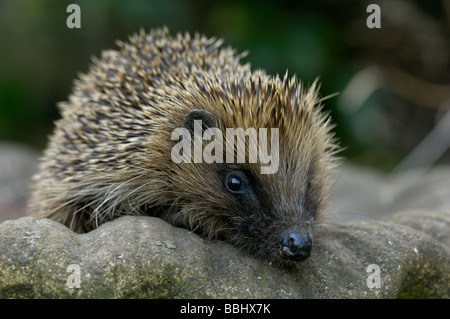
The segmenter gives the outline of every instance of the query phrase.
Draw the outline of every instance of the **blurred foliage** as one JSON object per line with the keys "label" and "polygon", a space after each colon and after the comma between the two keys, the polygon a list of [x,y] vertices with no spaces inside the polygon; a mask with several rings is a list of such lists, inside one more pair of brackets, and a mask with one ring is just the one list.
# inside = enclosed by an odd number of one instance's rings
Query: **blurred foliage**
{"label": "blurred foliage", "polygon": [[[115,39],[124,40],[142,27],[146,30],[167,24],[172,33],[188,31],[224,38],[226,45],[231,45],[239,52],[248,50],[250,54],[244,59],[255,67],[264,69],[270,74],[283,74],[288,70],[307,84],[320,77],[323,96],[342,91],[357,71],[373,65],[384,65],[400,69],[421,79],[434,83],[446,84],[450,83],[449,9],[448,1],[365,1],[357,0],[333,1],[329,0],[293,1],[229,1],[171,0],[159,1],[127,0],[66,1],[56,0],[0,0],[0,140],[11,140],[30,144],[39,148],[45,147],[47,135],[51,133],[54,120],[58,118],[56,103],[66,99],[71,90],[73,80],[79,72],[87,72],[92,56],[99,56],[103,49],[116,48]],[[337,104],[338,98],[331,98],[324,103],[331,109],[342,146],[347,147],[342,155],[356,161],[386,169],[392,168],[433,128],[441,112],[436,108],[427,108],[387,90],[379,90],[354,112],[350,114],[343,112]],[[379,3],[382,9],[382,29],[368,29],[366,25],[366,8],[369,3]],[[66,24],[66,8],[72,2],[81,6],[81,29],[67,29]],[[441,161],[449,161],[448,151]]]}

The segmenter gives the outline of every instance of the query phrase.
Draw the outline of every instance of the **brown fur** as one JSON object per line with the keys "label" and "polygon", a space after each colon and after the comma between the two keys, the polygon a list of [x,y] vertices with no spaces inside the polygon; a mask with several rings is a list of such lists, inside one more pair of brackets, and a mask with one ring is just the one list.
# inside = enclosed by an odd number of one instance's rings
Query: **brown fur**
{"label": "brown fur", "polygon": [[[100,60],[96,60],[88,73],[80,76],[68,101],[59,105],[62,116],[58,121],[41,164],[40,171],[34,178],[37,184],[30,203],[30,212],[35,215],[56,220],[79,232],[90,231],[105,222],[123,215],[149,215],[160,216],[173,224],[196,230],[206,236],[221,238],[264,258],[275,261],[278,241],[270,242],[271,234],[287,227],[306,227],[310,234],[327,201],[330,184],[328,180],[329,171],[335,164],[334,155],[336,147],[327,115],[322,113],[316,82],[307,90],[293,78],[270,77],[262,71],[252,72],[249,65],[240,65],[241,55],[236,55],[231,48],[220,48],[221,41],[197,35],[192,37],[188,34],[171,37],[166,29],[159,29],[150,32],[132,36],[128,43],[119,43],[120,51],[104,51]],[[180,126],[187,113],[193,109],[204,109],[215,115],[221,128],[233,127],[280,128],[280,167],[276,174],[262,176],[259,172],[260,163],[232,165],[232,169],[244,170],[254,181],[254,192],[259,196],[258,207],[242,209],[242,204],[224,189],[220,173],[225,164],[176,164],[170,159],[171,150],[176,141],[171,140],[171,132]]]}

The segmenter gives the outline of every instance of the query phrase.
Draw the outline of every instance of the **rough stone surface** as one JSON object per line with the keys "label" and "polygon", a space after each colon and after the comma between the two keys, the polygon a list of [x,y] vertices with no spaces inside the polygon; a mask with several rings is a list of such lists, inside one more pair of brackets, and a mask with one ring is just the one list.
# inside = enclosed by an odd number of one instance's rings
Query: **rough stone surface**
{"label": "rough stone surface", "polygon": [[[0,224],[0,298],[327,298],[449,298],[450,268],[450,167],[436,167],[422,176],[415,170],[396,176],[385,176],[372,170],[346,165],[337,171],[337,181],[326,219],[315,238],[312,256],[297,269],[287,270],[254,258],[223,242],[208,242],[187,230],[174,227],[159,219],[148,217],[124,217],[103,225],[91,233],[80,235],[55,222],[28,217],[12,220],[21,216],[28,191],[29,176],[36,170],[37,153],[16,145],[0,143],[0,221],[8,220]],[[374,273],[366,271],[374,264],[380,267],[380,288],[369,288]]]}
{"label": "rough stone surface", "polygon": [[[310,259],[305,262],[297,269],[288,271],[254,258],[223,242],[206,242],[196,235],[184,229],[174,227],[159,218],[127,216],[110,222],[87,234],[76,234],[56,222],[26,217],[0,224],[0,297],[5,298],[349,298],[449,298],[450,264],[449,250],[442,243],[425,233],[403,225],[378,221],[368,222],[360,221],[344,222],[338,225],[324,227]],[[370,264],[378,264],[381,276],[380,288],[369,288],[367,283],[372,273],[366,272]],[[69,264],[78,266],[80,288],[70,287],[77,272],[70,269]],[[429,215],[416,213],[416,217],[428,219]],[[448,218],[443,226],[449,231]]]}

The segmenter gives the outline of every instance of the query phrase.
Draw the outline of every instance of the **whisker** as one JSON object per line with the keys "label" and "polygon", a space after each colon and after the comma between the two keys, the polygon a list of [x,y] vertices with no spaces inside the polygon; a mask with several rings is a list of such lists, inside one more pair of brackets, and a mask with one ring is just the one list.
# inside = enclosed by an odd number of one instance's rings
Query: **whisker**
{"label": "whisker", "polygon": [[[393,226],[396,224],[383,217],[377,216],[373,216],[368,214],[358,213],[353,213],[337,212],[333,212],[331,213],[326,213],[325,212],[324,217],[334,216],[345,215],[351,215],[356,216],[365,217],[370,220],[375,220],[384,222]],[[348,221],[353,221],[351,220],[345,220]]]}

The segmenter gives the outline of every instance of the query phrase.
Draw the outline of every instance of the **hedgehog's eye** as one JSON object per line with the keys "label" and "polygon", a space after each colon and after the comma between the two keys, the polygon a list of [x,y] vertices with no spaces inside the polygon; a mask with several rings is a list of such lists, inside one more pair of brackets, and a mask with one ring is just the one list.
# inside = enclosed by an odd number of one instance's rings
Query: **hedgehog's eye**
{"label": "hedgehog's eye", "polygon": [[243,181],[238,177],[236,176],[229,176],[226,182],[226,186],[229,191],[233,193],[242,193],[245,189],[245,185]]}

